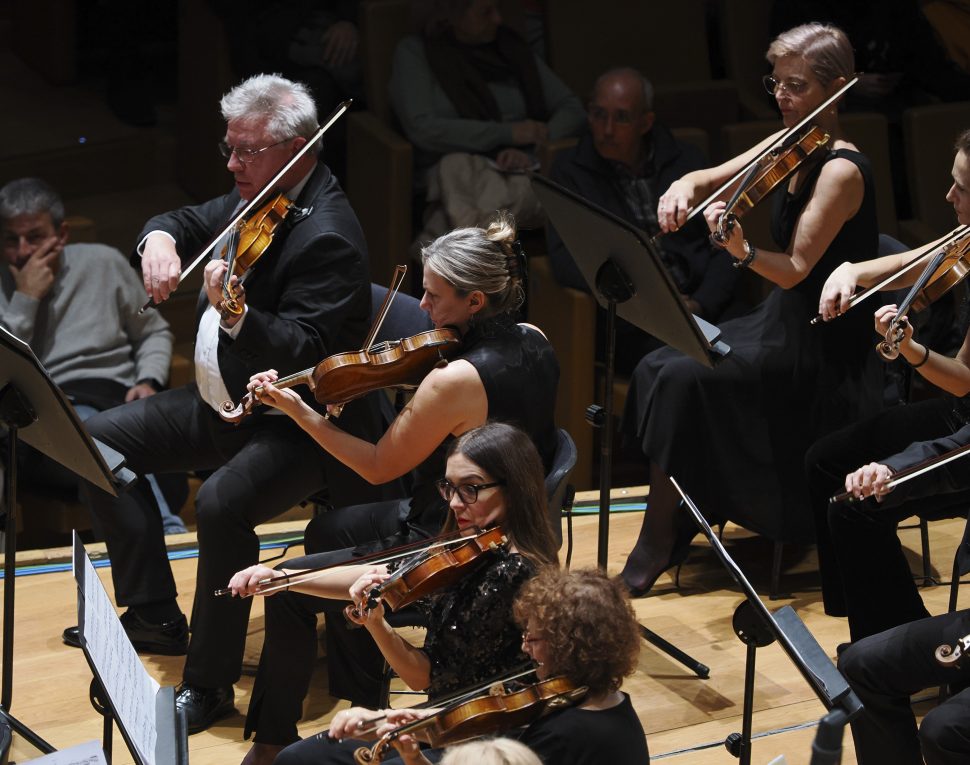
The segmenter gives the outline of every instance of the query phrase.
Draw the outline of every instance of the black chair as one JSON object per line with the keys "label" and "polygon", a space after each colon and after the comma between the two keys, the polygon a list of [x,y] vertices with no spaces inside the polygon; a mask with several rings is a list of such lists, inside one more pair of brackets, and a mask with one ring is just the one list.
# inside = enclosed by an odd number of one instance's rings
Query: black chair
{"label": "black chair", "polygon": [[[576,463],[577,451],[572,438],[565,429],[559,428],[557,434],[558,440],[552,467],[545,480],[550,518],[556,531],[558,542],[562,544],[561,523],[564,511],[569,519],[568,534],[567,561],[571,555],[572,543],[571,517],[569,513],[572,502],[573,490],[567,480]],[[385,618],[392,627],[427,627],[424,612],[416,607],[406,607],[397,612],[387,612]],[[390,684],[394,674],[390,667],[385,663],[381,693],[381,708],[389,707]],[[417,691],[402,691],[402,693],[421,695]]]}

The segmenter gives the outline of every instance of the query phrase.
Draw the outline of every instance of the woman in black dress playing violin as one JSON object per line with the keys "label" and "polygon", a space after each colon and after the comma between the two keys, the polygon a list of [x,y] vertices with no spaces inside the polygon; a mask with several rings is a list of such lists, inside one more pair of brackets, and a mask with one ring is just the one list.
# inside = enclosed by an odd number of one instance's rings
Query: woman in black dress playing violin
{"label": "woman in black dress playing violin", "polygon": [[[911,323],[902,323],[897,352],[927,382],[941,389],[944,394],[893,408],[825,436],[809,449],[806,463],[817,527],[817,540],[825,613],[835,616],[847,616],[852,641],[928,616],[896,533],[897,522],[914,515],[929,519],[964,516],[970,497],[970,482],[958,478],[967,475],[967,463],[962,459],[935,474],[906,484],[890,494],[886,485],[892,474],[950,447],[970,442],[970,399],[970,334],[963,325],[964,343],[954,358],[931,351],[925,342],[916,341]],[[867,316],[865,307],[847,308],[857,287],[873,287],[912,262],[919,253],[933,254],[941,241],[955,239],[955,253],[970,246],[970,129],[958,137],[947,200],[953,205],[959,227],[942,239],[920,249],[867,261],[842,263],[827,280],[821,295],[819,311],[826,320],[853,311]],[[890,323],[898,314],[899,306],[891,303],[876,310],[874,340],[885,337]],[[890,284],[893,288],[911,286],[930,259],[926,258]],[[878,502],[829,503],[829,498],[845,489],[860,499],[873,496]]]}
{"label": "woman in black dress playing violin", "polygon": [[[726,232],[722,244],[738,266],[753,271],[775,285],[765,300],[748,315],[721,325],[722,339],[731,349],[730,355],[711,370],[673,350],[662,349],[646,356],[634,372],[624,415],[624,431],[650,461],[650,499],[642,528],[621,575],[634,594],[645,594],[664,570],[684,559],[695,528],[685,514],[677,513],[679,498],[667,476],[675,477],[703,510],[781,540],[810,540],[813,530],[802,467],[805,450],[818,434],[875,409],[879,396],[878,367],[868,352],[868,321],[855,316],[838,328],[810,326],[824,277],[850,255],[876,256],[878,239],[873,184],[867,159],[843,137],[836,105],[829,105],[813,119],[829,138],[823,150],[815,151],[773,195],[772,234],[781,249],[764,242],[748,242],[739,223]],[[853,75],[853,48],[838,28],[808,23],[777,36],[766,53],[773,70],[764,83],[774,96],[786,128],[794,127],[842,88]],[[751,150],[719,166],[690,173],[674,182],[658,203],[658,221],[665,232],[682,227],[693,208],[780,138],[778,133]],[[726,202],[718,199],[703,210],[710,229],[716,230]]]}
{"label": "woman in black dress playing violin", "polygon": [[[414,648],[387,624],[380,602],[368,609],[368,592],[390,576],[386,565],[350,565],[324,571],[321,576],[292,587],[305,595],[355,602],[358,611],[347,613],[372,636],[385,660],[412,689],[426,690],[431,699],[481,683],[524,662],[519,634],[512,617],[512,600],[520,585],[544,565],[556,565],[558,544],[547,513],[542,463],[530,438],[511,424],[490,423],[467,432],[451,443],[444,480],[437,484],[451,511],[446,528],[465,530],[500,525],[509,544],[484,554],[480,565],[456,583],[433,595],[427,605],[428,633],[423,649]],[[290,645],[269,645],[269,627],[260,670],[283,672],[264,678],[268,685],[259,715],[254,746],[244,763],[270,763],[283,746],[297,740],[296,724],[312,670],[301,662],[287,662]],[[259,594],[263,588],[258,583],[298,571],[287,566],[278,570],[256,565],[234,575],[229,585],[235,595]]]}

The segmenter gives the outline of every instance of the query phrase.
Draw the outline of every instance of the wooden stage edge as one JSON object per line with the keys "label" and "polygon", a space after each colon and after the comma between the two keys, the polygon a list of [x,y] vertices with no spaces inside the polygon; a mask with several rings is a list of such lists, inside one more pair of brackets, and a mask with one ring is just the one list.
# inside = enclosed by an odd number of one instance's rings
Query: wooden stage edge
{"label": "wooden stage edge", "polygon": [[[736,762],[722,744],[728,734],[741,731],[746,649],[732,631],[732,615],[743,597],[704,539],[697,536],[676,587],[670,572],[662,576],[650,596],[633,601],[640,622],[711,668],[710,678],[701,680],[668,656],[644,642],[637,670],[624,684],[642,721],[653,760],[696,765]],[[18,552],[13,679],[11,714],[58,749],[101,738],[102,722],[88,702],[90,672],[81,652],[62,645],[60,631],[76,622],[76,589],[70,570],[26,575],[27,571],[69,559],[66,549]],[[752,763],[770,763],[783,754],[788,765],[809,764],[816,723],[826,711],[786,655],[776,644],[757,650],[754,703]],[[845,621],[823,615],[813,548],[785,548],[783,585],[791,597],[771,602],[767,597],[772,543],[730,524],[724,530],[724,543],[772,610],[787,604],[794,608],[829,656],[835,657],[835,646],[849,638]],[[257,599],[252,609],[243,674],[236,684],[236,713],[188,740],[192,765],[240,763],[250,744],[242,740],[243,716],[247,708],[263,636],[263,604]],[[611,514],[608,571],[618,573],[641,525],[643,490],[615,490],[614,502],[627,510]],[[305,737],[325,728],[334,713],[348,705],[326,695],[326,661],[317,664],[299,733]],[[583,512],[574,518],[573,568],[594,567],[597,559],[596,493],[579,495]],[[934,571],[948,572],[964,526],[961,519],[930,524],[930,544]],[[180,682],[183,657],[142,656],[146,669],[164,686]],[[195,558],[172,561],[182,609],[189,613],[194,593]],[[944,612],[949,588],[934,585],[921,589],[930,613]],[[914,529],[899,532],[915,570],[921,569],[919,533]],[[261,537],[299,533],[306,522],[297,521],[260,526]],[[22,762],[39,754],[16,735],[10,759]],[[116,731],[113,758],[117,764],[133,761]],[[167,538],[171,546],[191,547],[196,541],[192,533]],[[847,730],[843,763],[856,762]],[[399,707],[415,703],[414,697],[395,695],[391,702]],[[110,570],[102,567],[98,574],[111,594]],[[88,545],[92,557],[103,553],[103,545]],[[421,641],[418,630],[405,631],[407,638]],[[287,553],[290,558],[303,552],[298,546]],[[264,559],[280,551],[265,550]]]}

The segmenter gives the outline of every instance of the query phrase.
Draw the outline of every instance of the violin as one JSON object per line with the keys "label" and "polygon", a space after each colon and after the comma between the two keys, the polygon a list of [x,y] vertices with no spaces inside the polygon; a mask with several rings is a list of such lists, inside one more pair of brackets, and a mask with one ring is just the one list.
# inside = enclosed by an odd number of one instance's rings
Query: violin
{"label": "violin", "polygon": [[[325,405],[340,405],[378,389],[414,389],[432,369],[444,365],[460,349],[460,336],[457,330],[448,327],[419,333],[410,337],[392,341],[382,341],[361,351],[338,353],[323,360],[314,367],[279,379],[273,385],[278,388],[289,388],[301,384],[308,385],[318,403]],[[250,413],[259,401],[263,386],[259,386],[243,397],[237,406],[231,400],[222,403],[219,414],[225,421],[237,423]]]}
{"label": "violin", "polygon": [[577,686],[561,675],[512,690],[499,688],[483,696],[449,705],[426,717],[403,725],[385,734],[371,747],[361,747],[354,752],[355,761],[360,764],[379,763],[394,741],[404,734],[417,735],[420,739],[434,747],[449,745],[528,724],[549,712],[578,703],[586,696],[586,686]]}
{"label": "violin", "polygon": [[[308,385],[318,403],[332,406],[329,416],[339,416],[339,409],[347,402],[378,389],[415,389],[432,369],[445,365],[460,348],[460,334],[456,329],[449,327],[425,331],[407,338],[373,342],[407,270],[406,266],[398,265],[395,270],[392,285],[365,342],[362,350],[335,354],[323,360],[313,367],[279,379],[273,384],[278,388],[289,388],[301,384]],[[259,401],[263,386],[258,386],[243,397],[237,406],[231,401],[222,402],[219,414],[225,421],[237,423],[250,413]]]}
{"label": "violin", "polygon": [[[485,553],[508,547],[508,539],[500,527],[493,528],[445,545],[433,545],[400,566],[388,579],[372,588],[367,594],[366,610],[376,608],[379,599],[394,612],[438,589],[452,585],[482,562]],[[349,607],[355,617],[361,613],[354,606]]]}
{"label": "violin", "polygon": [[[942,466],[965,455],[970,454],[970,445],[956,448],[937,456],[926,460],[896,473],[886,485],[889,490],[899,485]],[[844,492],[830,498],[829,503],[838,503],[843,502],[850,503],[858,501],[852,492]]]}
{"label": "violin", "polygon": [[249,219],[234,228],[229,241],[222,254],[228,265],[222,286],[223,298],[217,308],[223,316],[242,314],[242,309],[237,300],[238,296],[229,283],[233,274],[241,280],[245,273],[251,269],[271,244],[276,231],[283,222],[294,205],[281,191]]}
{"label": "violin", "polygon": [[[753,176],[758,175],[758,169],[765,156],[780,152],[809,135],[812,131],[804,132],[806,128],[810,128],[814,119],[843,96],[846,91],[858,82],[858,77],[854,77],[835,93],[807,115],[797,124],[787,130],[764,152],[753,159],[708,196],[705,200],[691,210],[687,216],[686,221],[691,220],[713,202],[719,199],[741,179],[740,190],[751,183]],[[769,189],[760,193],[758,201],[767,193]],[[727,209],[733,207],[729,202]],[[775,185],[784,179],[780,178]],[[734,196],[739,197],[737,191]]]}
{"label": "violin", "polygon": [[910,308],[917,312],[923,310],[963,281],[970,272],[970,227],[963,227],[965,232],[941,246],[937,255],[933,257],[900,305],[896,314],[889,324],[883,341],[879,342],[876,347],[878,353],[888,361],[898,358],[901,343],[905,336],[906,323],[903,318]]}
{"label": "violin", "polygon": [[710,236],[718,246],[724,246],[735,223],[753,208],[810,158],[821,156],[817,152],[828,144],[831,136],[816,125],[810,125],[801,133],[792,134],[789,138],[757,159],[744,177],[719,218],[716,229]]}

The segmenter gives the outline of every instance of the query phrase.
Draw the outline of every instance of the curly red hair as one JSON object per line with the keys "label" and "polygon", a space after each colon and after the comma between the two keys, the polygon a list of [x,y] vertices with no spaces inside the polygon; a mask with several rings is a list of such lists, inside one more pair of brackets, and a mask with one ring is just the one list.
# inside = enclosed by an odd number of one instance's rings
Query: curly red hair
{"label": "curly red hair", "polygon": [[625,678],[635,669],[640,648],[639,627],[625,587],[619,579],[611,579],[598,570],[563,571],[548,565],[523,586],[512,608],[517,624],[547,642],[549,659],[547,665],[552,675],[564,675],[575,684],[588,686],[590,695],[595,696],[618,690]]}

